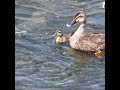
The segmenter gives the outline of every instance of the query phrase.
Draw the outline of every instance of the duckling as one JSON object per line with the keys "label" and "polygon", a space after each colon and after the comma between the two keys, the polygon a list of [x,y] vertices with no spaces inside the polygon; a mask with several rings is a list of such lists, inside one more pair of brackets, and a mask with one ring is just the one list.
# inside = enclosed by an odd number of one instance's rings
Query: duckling
{"label": "duckling", "polygon": [[94,54],[98,57],[101,53],[104,49],[105,51],[105,35],[101,33],[95,33],[97,32],[91,33],[86,33],[84,32],[86,23],[86,15],[83,11],[79,11],[81,12],[76,13],[73,20],[70,24],[67,24],[67,27],[69,27],[75,24],[76,23],[80,24],[79,25],[78,29],[76,30],[74,34],[70,37],[69,42],[70,42],[70,46],[75,49],[77,49],[83,51],[91,51],[95,52]]}
{"label": "duckling", "polygon": [[66,34],[68,33],[63,33],[62,30],[56,30],[55,35],[56,39],[56,43],[69,43],[69,39],[72,34],[73,33]]}

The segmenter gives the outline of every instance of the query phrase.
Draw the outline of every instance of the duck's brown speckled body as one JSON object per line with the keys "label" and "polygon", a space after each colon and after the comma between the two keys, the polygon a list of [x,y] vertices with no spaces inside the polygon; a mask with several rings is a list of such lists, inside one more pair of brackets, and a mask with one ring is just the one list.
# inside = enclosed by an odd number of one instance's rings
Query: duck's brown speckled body
{"label": "duck's brown speckled body", "polygon": [[74,20],[71,22],[72,23],[68,25],[70,26],[76,24],[74,23],[78,23],[80,24],[78,28],[75,32],[70,38],[70,45],[72,48],[84,51],[94,51],[96,52],[101,50],[105,50],[105,35],[101,33],[86,33],[86,34],[84,33],[86,21],[86,16],[84,12],[82,11],[79,12],[75,15]]}
{"label": "duck's brown speckled body", "polygon": [[[97,34],[90,33],[88,34],[86,34],[82,36],[76,41],[74,43],[70,43],[73,48],[78,49],[84,51],[93,51],[104,50],[105,46],[105,38],[103,34],[97,33],[99,34],[95,33]],[[73,39],[72,37],[71,40]]]}

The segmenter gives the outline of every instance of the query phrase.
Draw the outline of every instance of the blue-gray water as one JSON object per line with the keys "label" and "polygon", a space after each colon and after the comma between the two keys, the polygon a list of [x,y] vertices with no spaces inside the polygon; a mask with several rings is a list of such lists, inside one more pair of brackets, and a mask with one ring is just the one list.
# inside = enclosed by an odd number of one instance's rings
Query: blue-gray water
{"label": "blue-gray water", "polygon": [[105,11],[102,7],[102,1],[104,0],[15,0],[15,89],[18,90],[105,90],[105,59],[104,57],[100,59],[94,56],[94,55],[95,54],[78,52],[74,50],[68,45],[64,45],[60,47],[56,46],[55,41],[53,35],[56,30],[57,29],[61,29],[65,32],[70,32],[74,31],[77,27],[76,25],[72,27],[68,28],[64,26],[72,20],[75,13],[81,10],[84,10],[87,15],[87,21],[86,32],[90,32],[95,31],[104,33],[105,31]]}

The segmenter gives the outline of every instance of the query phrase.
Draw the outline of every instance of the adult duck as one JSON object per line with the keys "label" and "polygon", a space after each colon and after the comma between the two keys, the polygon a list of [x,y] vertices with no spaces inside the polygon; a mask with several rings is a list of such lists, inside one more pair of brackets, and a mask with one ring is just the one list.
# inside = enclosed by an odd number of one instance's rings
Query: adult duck
{"label": "adult duck", "polygon": [[83,51],[91,51],[95,52],[95,55],[98,56],[100,55],[103,50],[105,50],[105,35],[101,33],[94,33],[96,32],[92,33],[86,33],[84,32],[86,23],[86,14],[82,11],[81,11],[76,14],[75,15],[73,21],[69,24],[67,24],[67,27],[69,27],[75,24],[76,23],[80,24],[79,25],[78,29],[76,30],[74,34],[70,37],[70,46],[75,49],[77,49]]}

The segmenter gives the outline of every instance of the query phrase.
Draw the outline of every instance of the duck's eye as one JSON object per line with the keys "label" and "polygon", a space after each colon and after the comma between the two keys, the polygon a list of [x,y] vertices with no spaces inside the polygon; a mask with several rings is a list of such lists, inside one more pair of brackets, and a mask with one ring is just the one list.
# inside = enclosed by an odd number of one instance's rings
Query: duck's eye
{"label": "duck's eye", "polygon": [[84,16],[80,16],[78,17],[82,17]]}
{"label": "duck's eye", "polygon": [[76,20],[84,17],[82,16],[78,16],[76,19]]}

